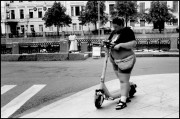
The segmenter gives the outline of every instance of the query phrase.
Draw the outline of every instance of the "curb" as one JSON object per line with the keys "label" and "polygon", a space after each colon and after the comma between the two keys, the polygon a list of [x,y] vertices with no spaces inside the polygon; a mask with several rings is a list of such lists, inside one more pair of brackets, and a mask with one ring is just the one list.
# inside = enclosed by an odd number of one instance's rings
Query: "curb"
{"label": "curb", "polygon": [[[41,53],[35,54],[1,54],[1,61],[68,61],[66,60],[72,61],[81,60],[85,60],[90,57],[92,57],[92,52],[86,52],[84,53],[43,53],[39,54]],[[179,52],[135,52],[137,58],[138,57],[179,57]],[[105,57],[105,52],[101,52],[101,57]]]}
{"label": "curb", "polygon": [[[135,52],[137,58],[138,57],[179,57],[179,52]],[[89,57],[92,57],[92,52],[86,52],[84,53],[88,54]],[[101,57],[105,57],[105,53],[103,52],[101,52]]]}

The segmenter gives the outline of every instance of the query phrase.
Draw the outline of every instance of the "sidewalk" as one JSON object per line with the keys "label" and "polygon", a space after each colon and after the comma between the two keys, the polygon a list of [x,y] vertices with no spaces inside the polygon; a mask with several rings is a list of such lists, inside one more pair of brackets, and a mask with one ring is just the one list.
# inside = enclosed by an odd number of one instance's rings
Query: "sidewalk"
{"label": "sidewalk", "polygon": [[[34,112],[22,116],[19,118],[178,118],[179,116],[179,73],[173,73],[171,74],[160,74],[150,75],[132,76],[130,80],[137,84],[137,92],[131,102],[127,103],[127,107],[121,110],[115,110],[116,103],[118,102],[118,99],[111,101],[104,101],[101,109],[97,109],[94,105],[94,93],[95,89],[98,89],[99,85],[97,85],[79,92],[66,98],[59,100]],[[106,82],[107,87],[111,91],[118,89],[119,86],[118,79],[114,79],[114,80]]]}

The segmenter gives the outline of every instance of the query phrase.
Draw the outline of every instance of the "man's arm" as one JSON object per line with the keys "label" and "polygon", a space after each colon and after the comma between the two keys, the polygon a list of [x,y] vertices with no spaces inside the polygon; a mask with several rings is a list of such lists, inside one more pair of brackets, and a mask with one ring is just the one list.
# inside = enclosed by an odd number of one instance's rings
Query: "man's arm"
{"label": "man's arm", "polygon": [[136,44],[136,41],[134,40],[132,41],[131,41],[124,43],[120,43],[114,46],[114,49],[118,50],[120,47],[128,49],[132,49],[135,48]]}

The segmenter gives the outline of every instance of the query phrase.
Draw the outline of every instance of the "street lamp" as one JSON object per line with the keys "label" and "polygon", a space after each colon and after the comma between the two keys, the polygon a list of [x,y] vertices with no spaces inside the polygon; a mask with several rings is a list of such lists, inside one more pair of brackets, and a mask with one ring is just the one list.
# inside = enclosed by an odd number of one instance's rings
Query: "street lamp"
{"label": "street lamp", "polygon": [[101,42],[100,39],[100,1],[98,1],[98,17],[99,27],[98,31],[99,43]]}
{"label": "street lamp", "polygon": [[26,23],[26,29],[25,38],[27,38],[28,28],[29,16],[29,14],[27,14],[26,17],[26,21],[27,25]]}

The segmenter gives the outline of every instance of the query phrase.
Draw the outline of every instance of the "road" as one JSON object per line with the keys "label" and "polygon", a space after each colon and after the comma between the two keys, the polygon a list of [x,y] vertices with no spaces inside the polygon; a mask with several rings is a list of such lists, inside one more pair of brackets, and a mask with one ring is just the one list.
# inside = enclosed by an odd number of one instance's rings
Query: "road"
{"label": "road", "polygon": [[[55,101],[63,98],[73,94],[77,92],[95,85],[99,84],[101,74],[103,66],[104,58],[96,59],[88,58],[87,60],[81,61],[48,61],[40,62],[36,61],[34,62],[30,61],[26,62],[1,62],[1,109],[8,110],[9,106],[16,105],[16,109],[10,111],[9,117],[13,117],[19,114],[23,113],[27,113],[49,104]],[[132,73],[133,76],[141,75],[154,74],[175,73],[179,73],[179,57],[137,57],[137,61],[133,70]],[[108,62],[108,67],[106,73],[106,81],[116,79],[115,75],[110,62]],[[36,92],[26,99],[23,103],[22,98],[25,98],[25,93],[22,97],[22,93],[30,91],[30,92],[34,91],[34,87],[37,87]],[[2,94],[2,87],[6,85],[15,85],[10,90]],[[21,100],[21,104],[17,105],[12,101],[16,100],[17,103],[19,98]],[[156,80],[155,78],[151,80]]]}

